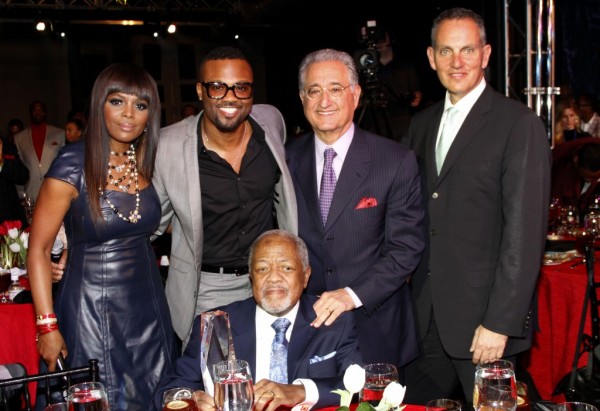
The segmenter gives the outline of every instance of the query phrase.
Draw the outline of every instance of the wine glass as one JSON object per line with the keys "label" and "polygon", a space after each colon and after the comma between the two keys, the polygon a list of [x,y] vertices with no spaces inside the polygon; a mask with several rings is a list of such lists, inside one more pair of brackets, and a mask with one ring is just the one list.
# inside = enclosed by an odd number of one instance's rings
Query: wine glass
{"label": "wine glass", "polygon": [[162,411],[169,411],[173,410],[182,411],[197,411],[197,405],[194,396],[194,390],[190,388],[178,387],[169,389],[163,392],[162,407]]}
{"label": "wine glass", "polygon": [[365,383],[363,388],[360,393],[360,402],[364,401],[376,406],[383,397],[383,392],[389,383],[393,381],[399,382],[397,369],[394,365],[383,363],[375,363],[373,364],[369,364],[364,367],[365,371]]}
{"label": "wine glass", "polygon": [[253,388],[253,382],[250,367],[246,361],[242,360],[226,360],[213,365],[214,389],[214,395],[215,405],[218,411],[251,411],[253,407],[253,399],[254,395]]}
{"label": "wine glass", "polygon": [[108,403],[107,394],[103,384],[99,382],[84,382],[70,386],[68,392],[67,401],[70,411],[109,411],[110,409]]}
{"label": "wine glass", "polygon": [[505,360],[498,360],[493,362],[477,365],[475,373],[475,382],[473,399],[473,403],[475,410],[480,411],[494,410],[498,411],[503,410],[516,410],[517,404],[517,396],[516,381],[513,364],[509,361]]}
{"label": "wine glass", "polygon": [[457,401],[449,399],[435,399],[426,403],[426,411],[461,411],[461,404]]}
{"label": "wine glass", "polygon": [[598,411],[598,408],[593,405],[581,402],[562,402],[564,403],[559,403],[556,407],[555,411]]}

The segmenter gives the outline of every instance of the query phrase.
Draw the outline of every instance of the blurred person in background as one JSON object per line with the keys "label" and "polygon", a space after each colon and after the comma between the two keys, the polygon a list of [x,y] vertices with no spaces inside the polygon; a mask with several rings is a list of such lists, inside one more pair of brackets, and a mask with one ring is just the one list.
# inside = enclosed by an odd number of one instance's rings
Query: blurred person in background
{"label": "blurred person in background", "polygon": [[579,108],[581,120],[581,131],[589,133],[593,137],[600,137],[600,116],[598,113],[597,100],[593,94],[585,93],[578,96],[577,103]]}
{"label": "blurred person in background", "polygon": [[84,127],[83,123],[80,119],[74,118],[74,119],[67,121],[65,125],[65,131],[66,143],[72,143],[77,141],[82,138],[83,128]]}
{"label": "blurred person in background", "polygon": [[41,101],[33,101],[29,107],[29,111],[31,123],[29,127],[16,134],[13,138],[21,159],[28,169],[30,174],[29,181],[25,184],[24,191],[33,204],[36,202],[37,196],[44,177],[61,147],[65,145],[65,136],[64,129],[47,124],[47,108],[45,103]]}
{"label": "blurred person in background", "polygon": [[27,227],[28,225],[24,208],[20,200],[17,190],[16,185],[22,185],[26,183],[29,177],[29,172],[27,168],[20,159],[16,146],[7,138],[0,138],[0,223],[7,220],[19,220],[23,223],[23,227]]}
{"label": "blurred person in background", "polygon": [[578,108],[575,102],[568,100],[560,100],[557,106],[556,119],[553,142],[555,147],[566,142],[573,141],[580,138],[590,136],[590,134],[581,130],[581,121]]}

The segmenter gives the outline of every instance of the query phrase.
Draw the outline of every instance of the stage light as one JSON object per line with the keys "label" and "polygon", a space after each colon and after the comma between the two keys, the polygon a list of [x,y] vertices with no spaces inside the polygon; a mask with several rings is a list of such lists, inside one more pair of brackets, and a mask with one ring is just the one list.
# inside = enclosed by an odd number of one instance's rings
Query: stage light
{"label": "stage light", "polygon": [[174,34],[176,31],[176,25],[171,23],[168,27],[167,32],[170,34]]}
{"label": "stage light", "polygon": [[36,22],[36,26],[35,26],[37,31],[45,31],[46,27],[46,26],[45,22],[40,20]]}

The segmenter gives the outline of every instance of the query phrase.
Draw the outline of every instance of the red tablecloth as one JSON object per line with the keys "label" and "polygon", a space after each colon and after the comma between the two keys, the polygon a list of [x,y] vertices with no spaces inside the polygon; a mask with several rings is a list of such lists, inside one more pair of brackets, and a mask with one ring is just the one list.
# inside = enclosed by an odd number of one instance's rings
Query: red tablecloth
{"label": "red tablecloth", "polygon": [[[425,406],[419,405],[409,405],[407,404],[403,411],[423,411],[425,410]],[[315,411],[334,411],[339,407],[335,406],[334,407],[330,407],[322,408],[314,410]],[[351,410],[355,410],[358,404],[351,404],[350,408]]]}
{"label": "red tablecloth", "polygon": [[[564,395],[553,396],[552,394],[560,380],[571,371],[576,348],[578,334],[585,296],[585,292],[587,277],[585,263],[572,268],[573,261],[562,264],[553,266],[543,266],[537,286],[538,296],[538,306],[539,332],[534,333],[532,349],[524,355],[522,364],[530,374],[541,397],[545,400],[551,400],[555,402],[565,402]],[[588,306],[584,331],[587,335],[591,335],[591,319]],[[600,255],[596,253],[595,275],[596,281],[600,281]],[[588,358],[586,353],[579,360],[579,366],[584,366]]]}
{"label": "red tablecloth", "polygon": [[[20,363],[26,368],[28,375],[33,375],[39,373],[39,362],[40,358],[37,350],[36,339],[37,329],[36,331],[34,309],[32,304],[0,304],[0,364],[15,363]],[[30,383],[29,388],[32,406],[35,402],[36,383]]]}

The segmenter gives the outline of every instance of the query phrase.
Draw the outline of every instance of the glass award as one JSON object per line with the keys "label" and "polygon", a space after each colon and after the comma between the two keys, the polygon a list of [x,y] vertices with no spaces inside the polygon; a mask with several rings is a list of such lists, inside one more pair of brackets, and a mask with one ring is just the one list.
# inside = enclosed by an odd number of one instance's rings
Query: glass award
{"label": "glass award", "polygon": [[218,310],[201,313],[201,328],[200,332],[201,342],[201,369],[204,387],[204,391],[211,395],[214,395],[214,385],[211,373],[214,364],[227,360],[236,360],[228,315],[226,312]]}

